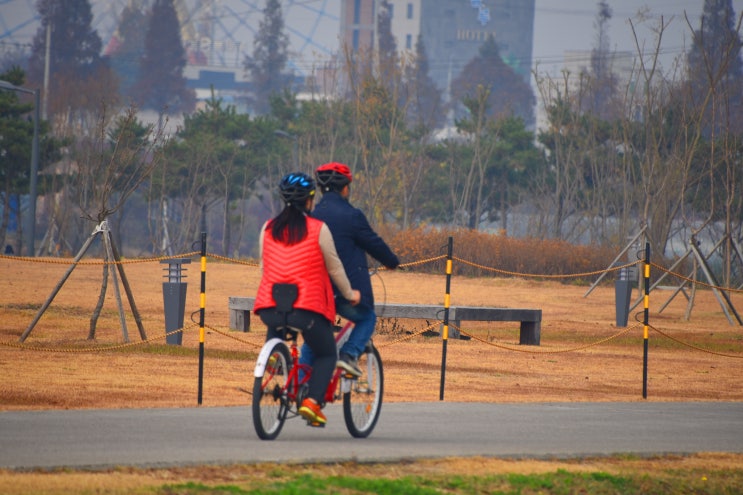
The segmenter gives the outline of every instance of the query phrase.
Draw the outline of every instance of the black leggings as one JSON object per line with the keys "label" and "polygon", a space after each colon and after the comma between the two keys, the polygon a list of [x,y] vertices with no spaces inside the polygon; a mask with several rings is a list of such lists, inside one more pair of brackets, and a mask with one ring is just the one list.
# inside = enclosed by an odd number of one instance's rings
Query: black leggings
{"label": "black leggings", "polygon": [[[309,382],[308,396],[313,399],[319,404],[323,404],[325,392],[330,381],[336,365],[336,348],[332,328],[332,323],[319,313],[300,309],[295,309],[287,315],[286,325],[296,329],[301,329],[303,338],[312,350],[314,357],[312,373]],[[268,328],[267,333],[267,340],[275,337],[282,338],[281,332],[277,330],[285,325],[284,314],[278,312],[273,308],[266,308],[259,311],[259,317]]]}

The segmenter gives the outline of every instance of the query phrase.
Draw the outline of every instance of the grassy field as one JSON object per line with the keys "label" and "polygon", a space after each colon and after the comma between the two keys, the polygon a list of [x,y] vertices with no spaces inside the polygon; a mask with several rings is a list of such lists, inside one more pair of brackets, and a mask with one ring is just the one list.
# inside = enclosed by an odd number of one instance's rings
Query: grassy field
{"label": "grassy field", "polygon": [[24,473],[0,471],[0,494],[16,495],[33,493],[56,494],[194,494],[413,494],[574,494],[738,494],[743,488],[743,471],[740,455],[720,454],[699,454],[694,456],[639,458],[631,457],[585,458],[565,460],[496,459],[483,457],[434,459],[381,464],[360,464],[356,463],[299,465],[271,464],[225,466],[196,466],[173,469],[137,469],[124,467],[104,472],[73,471]]}
{"label": "grassy field", "polygon": [[[543,311],[541,346],[518,346],[518,323],[462,323],[462,330],[474,338],[448,341],[445,400],[489,402],[592,401],[743,401],[743,336],[740,325],[730,323],[710,290],[697,290],[692,303],[668,290],[653,291],[650,300],[648,399],[642,399],[643,329],[632,312],[629,328],[616,328],[613,283],[601,284],[587,295],[588,283],[533,280],[529,278],[453,278],[451,282],[451,305],[539,308]],[[93,340],[90,321],[101,292],[103,268],[95,260],[76,266],[23,344],[18,341],[70,266],[70,260],[25,260],[0,257],[1,322],[0,326],[0,411],[18,410],[196,406],[199,291],[199,264],[189,264],[183,346],[164,346],[163,267],[157,260],[123,265],[147,339],[142,340],[123,292],[129,344],[125,340],[110,278]],[[742,493],[743,456],[705,452],[695,456],[638,459],[627,456],[607,459],[541,460],[466,459],[434,460],[389,465],[255,466],[211,466],[164,470],[119,469],[107,472],[30,473],[0,472],[0,493],[496,493]],[[253,264],[209,261],[206,272],[204,406],[247,405],[244,389],[264,335],[256,321],[249,333],[230,331],[227,298],[234,295],[254,295],[260,274]],[[426,328],[438,329],[437,321],[383,320],[374,339],[385,363],[385,401],[437,401],[439,396],[442,338],[418,334]],[[445,294],[445,276],[407,272],[381,272],[373,281],[378,302],[443,304]],[[731,299],[736,308],[743,307],[743,295],[732,292]],[[336,481],[350,475],[351,481]]]}

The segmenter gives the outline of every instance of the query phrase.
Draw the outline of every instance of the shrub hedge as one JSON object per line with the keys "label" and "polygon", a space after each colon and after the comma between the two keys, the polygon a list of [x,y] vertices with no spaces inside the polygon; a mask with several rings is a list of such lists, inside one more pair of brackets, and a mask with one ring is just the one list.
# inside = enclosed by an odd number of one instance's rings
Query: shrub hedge
{"label": "shrub hedge", "polygon": [[452,270],[454,274],[470,276],[493,276],[547,278],[564,275],[566,281],[572,283],[595,279],[598,275],[581,275],[604,270],[608,267],[620,251],[621,247],[575,245],[560,240],[550,239],[515,238],[467,229],[437,229],[424,227],[402,230],[389,226],[382,226],[376,230],[388,243],[410,270],[431,273],[445,273],[445,259],[422,263],[418,262],[446,255],[449,236],[453,239],[453,258]]}

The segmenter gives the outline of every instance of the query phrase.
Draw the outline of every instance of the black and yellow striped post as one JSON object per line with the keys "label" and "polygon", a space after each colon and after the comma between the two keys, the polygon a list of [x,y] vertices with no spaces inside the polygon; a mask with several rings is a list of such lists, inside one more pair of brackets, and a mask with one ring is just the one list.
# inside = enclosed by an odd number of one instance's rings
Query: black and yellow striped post
{"label": "black and yellow striped post", "polygon": [[206,297],[205,293],[206,279],[206,232],[201,232],[201,271],[199,323],[199,358],[198,381],[198,404],[202,405],[203,387],[204,352],[205,334],[205,303]]}
{"label": "black and yellow striped post", "polygon": [[442,332],[442,353],[441,370],[440,393],[440,400],[443,401],[444,397],[446,365],[446,358],[448,338],[449,320],[450,296],[450,292],[452,269],[453,247],[453,238],[449,236],[448,241],[446,264],[446,289],[444,301],[444,316]]}
{"label": "black and yellow striped post", "polygon": [[644,272],[644,317],[643,321],[644,325],[643,341],[644,345],[643,358],[643,385],[642,394],[643,398],[647,398],[648,357],[649,331],[649,304],[650,282],[650,246],[648,242],[646,242],[645,249]]}

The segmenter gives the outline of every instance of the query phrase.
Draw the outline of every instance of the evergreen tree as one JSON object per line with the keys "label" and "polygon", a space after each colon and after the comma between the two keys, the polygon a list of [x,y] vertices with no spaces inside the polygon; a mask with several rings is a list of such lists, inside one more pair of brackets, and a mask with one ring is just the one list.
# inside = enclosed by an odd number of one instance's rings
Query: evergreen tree
{"label": "evergreen tree", "polygon": [[6,72],[17,66],[19,67],[27,65],[28,57],[24,52],[20,45],[12,46],[8,46],[6,45],[4,50],[0,54],[0,72]]}
{"label": "evergreen tree", "polygon": [[[732,5],[732,0],[705,0],[700,29],[695,31],[692,46],[688,55],[689,79],[693,101],[698,105],[705,104],[705,132],[709,133],[714,129],[730,128],[736,132],[743,130],[743,120],[740,116],[743,109],[743,97],[741,93],[743,86],[741,80],[743,64],[740,55],[742,43],[735,26],[736,17]],[[716,110],[712,114],[713,104]],[[713,117],[716,122],[710,122]],[[707,97],[713,94],[714,98]]]}
{"label": "evergreen tree", "polygon": [[268,113],[270,106],[270,98],[272,94],[281,92],[289,86],[291,78],[284,73],[288,58],[288,49],[289,41],[288,36],[284,31],[284,21],[281,6],[279,0],[266,0],[266,5],[263,11],[264,16],[260,23],[254,39],[254,47],[252,56],[246,55],[244,62],[245,71],[250,77],[252,85],[252,96],[249,100],[257,114],[262,114]]}
{"label": "evergreen tree", "polygon": [[608,23],[612,16],[612,9],[605,0],[601,0],[598,4],[598,11],[594,25],[596,32],[596,44],[591,52],[590,77],[590,85],[591,93],[588,101],[590,105],[589,111],[602,118],[609,118],[611,114],[612,98],[616,91],[617,85],[617,80],[612,67],[612,61],[613,55],[610,49],[609,40],[609,28]]}
{"label": "evergreen tree", "polygon": [[443,124],[445,119],[445,114],[442,107],[442,95],[429,74],[429,61],[421,35],[419,35],[415,47],[416,55],[413,63],[407,70],[406,78],[409,91],[408,118],[413,126],[433,129]]}
{"label": "evergreen tree", "polygon": [[192,111],[195,104],[195,92],[187,87],[183,73],[186,63],[186,53],[180,37],[180,26],[172,0],[155,0],[152,10],[146,35],[143,56],[140,62],[139,79],[134,90],[140,105],[144,108],[153,109],[163,113],[172,114]]}
{"label": "evergreen tree", "polygon": [[106,54],[110,59],[110,65],[113,71],[118,75],[120,82],[120,93],[127,97],[134,97],[133,89],[139,77],[139,69],[140,61],[144,53],[144,42],[148,24],[147,14],[137,6],[130,4],[123,9],[117,30],[106,50]]}
{"label": "evergreen tree", "polygon": [[106,61],[101,57],[102,42],[98,34],[92,27],[92,12],[89,0],[39,0],[37,8],[41,18],[41,24],[32,41],[32,51],[29,63],[28,77],[32,85],[41,87],[44,79],[47,45],[47,27],[50,35],[48,67],[49,66],[47,99],[48,113],[69,112],[71,110],[91,108],[100,104],[101,99],[110,99],[111,95],[116,95],[116,85]]}
{"label": "evergreen tree", "polygon": [[29,63],[29,79],[35,82],[41,82],[43,78],[45,62],[47,26],[51,28],[49,59],[49,80],[53,81],[60,73],[75,74],[82,78],[93,75],[103,62],[101,56],[102,42],[97,32],[92,29],[92,12],[89,0],[39,0],[37,8],[41,18],[41,24],[32,41],[32,51]]}
{"label": "evergreen tree", "polygon": [[380,80],[385,82],[389,90],[399,78],[399,60],[396,42],[391,30],[391,23],[392,13],[390,3],[386,0],[382,0],[377,18],[378,58],[378,73]]}
{"label": "evergreen tree", "polygon": [[[0,90],[0,210],[2,214],[0,222],[0,246],[5,246],[5,236],[12,215],[17,224],[21,221],[18,197],[28,194],[31,174],[30,165],[33,146],[34,122],[35,110],[32,97],[30,103],[21,103],[21,94],[16,91]],[[67,144],[48,137],[46,123],[42,120],[39,124],[39,171],[47,163],[61,159],[59,149]],[[19,87],[26,87],[24,71],[17,65],[4,72],[0,72],[0,79]],[[38,177],[40,192],[44,190],[44,178],[49,178],[52,174],[45,174]]]}
{"label": "evergreen tree", "polygon": [[[12,218],[17,225],[20,217],[17,198],[28,191],[28,187],[30,172],[29,166],[32,146],[33,124],[23,116],[32,110],[32,105],[20,104],[18,92],[12,91],[0,90],[0,165],[0,191],[2,218],[0,225],[0,245],[5,246],[5,233]],[[17,86],[22,86],[24,82],[24,74],[20,68],[15,67],[4,73],[0,74],[0,79],[11,83]]]}
{"label": "evergreen tree", "polygon": [[479,54],[466,64],[462,72],[452,83],[452,91],[455,103],[467,97],[474,97],[478,91],[478,85],[490,91],[487,103],[488,115],[496,117],[514,115],[524,120],[528,127],[534,125],[534,111],[535,97],[530,86],[503,61],[494,37],[490,36],[479,50]]}
{"label": "evergreen tree", "polygon": [[233,105],[226,105],[212,95],[211,99],[205,101],[205,106],[186,116],[175,140],[170,142],[166,150],[167,160],[153,178],[153,192],[164,194],[163,199],[167,198],[172,208],[183,220],[170,224],[170,238],[175,250],[184,249],[198,233],[198,220],[205,205],[221,205],[221,225],[216,223],[210,233],[222,236],[221,246],[214,244],[214,249],[226,256],[234,253],[233,248],[238,250],[243,228],[248,228],[255,232],[254,241],[262,221],[244,216],[244,211],[238,205],[246,203],[257,185],[258,179],[276,169],[276,145],[282,140],[273,133],[278,127],[277,122],[268,116],[252,120],[248,114],[237,112]]}

